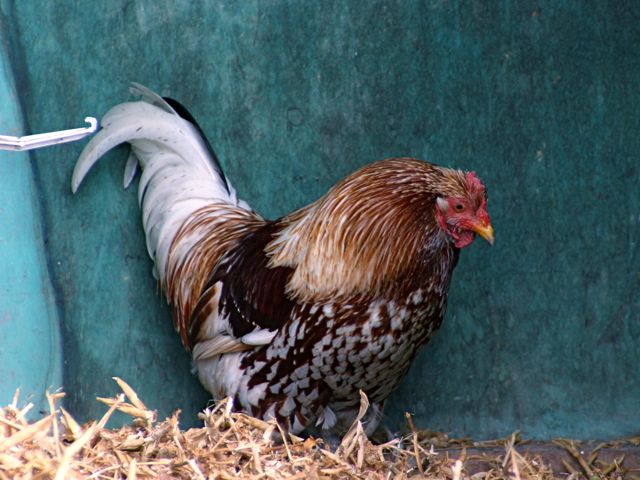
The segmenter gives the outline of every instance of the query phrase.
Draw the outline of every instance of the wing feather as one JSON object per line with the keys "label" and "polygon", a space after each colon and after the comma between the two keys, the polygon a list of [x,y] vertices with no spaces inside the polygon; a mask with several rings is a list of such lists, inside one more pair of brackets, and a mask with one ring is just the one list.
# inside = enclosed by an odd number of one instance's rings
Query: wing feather
{"label": "wing feather", "polygon": [[194,347],[192,354],[193,360],[197,362],[198,361],[205,360],[223,354],[239,352],[253,348],[251,346],[242,342],[237,339],[227,335],[219,335],[205,341],[197,343]]}
{"label": "wing feather", "polygon": [[285,289],[292,270],[284,267],[270,267],[264,246],[272,239],[274,224],[270,223],[244,237],[222,260],[212,274],[201,298],[193,312],[191,319],[190,343],[194,345],[207,339],[210,335],[217,336],[230,336],[245,345],[258,346],[270,343],[277,333],[289,319],[295,302],[287,296]]}

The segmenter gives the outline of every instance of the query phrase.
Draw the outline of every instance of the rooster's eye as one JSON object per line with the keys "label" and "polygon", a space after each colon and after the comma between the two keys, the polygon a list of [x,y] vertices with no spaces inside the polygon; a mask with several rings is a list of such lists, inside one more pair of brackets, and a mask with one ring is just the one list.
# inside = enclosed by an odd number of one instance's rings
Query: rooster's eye
{"label": "rooster's eye", "polygon": [[455,211],[458,212],[462,212],[464,210],[464,206],[461,204],[456,204],[454,207]]}

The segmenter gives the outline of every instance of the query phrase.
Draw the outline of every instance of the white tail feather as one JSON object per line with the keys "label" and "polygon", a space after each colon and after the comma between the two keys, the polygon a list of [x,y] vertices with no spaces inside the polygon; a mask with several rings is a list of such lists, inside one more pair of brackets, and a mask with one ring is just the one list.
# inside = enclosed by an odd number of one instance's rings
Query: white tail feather
{"label": "white tail feather", "polygon": [[124,177],[125,189],[134,178],[139,163],[143,172],[140,178],[138,195],[141,208],[149,255],[155,261],[156,272],[163,283],[170,247],[178,230],[189,216],[201,208],[213,202],[230,204],[251,211],[246,203],[237,199],[235,192],[219,169],[211,155],[207,144],[196,126],[178,115],[173,108],[158,95],[142,86],[134,84],[132,91],[143,96],[143,101],[131,102],[116,105],[102,118],[102,128],[87,145],[77,161],[72,178],[72,189],[74,193],[95,163],[111,149],[122,143],[131,143],[132,151],[125,168]]}
{"label": "white tail feather", "polygon": [[123,185],[126,190],[134,179],[138,169],[138,160],[134,153],[131,152],[126,163],[124,172]]}

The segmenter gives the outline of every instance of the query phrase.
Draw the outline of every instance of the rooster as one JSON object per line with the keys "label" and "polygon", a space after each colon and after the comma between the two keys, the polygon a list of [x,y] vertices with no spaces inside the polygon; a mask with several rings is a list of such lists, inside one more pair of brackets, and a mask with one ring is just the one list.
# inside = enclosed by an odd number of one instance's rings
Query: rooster
{"label": "rooster", "polygon": [[329,435],[342,435],[358,413],[360,389],[367,395],[373,407],[364,422],[368,434],[378,425],[385,400],[399,385],[416,354],[442,324],[451,277],[461,249],[471,244],[477,234],[493,244],[493,230],[487,210],[485,188],[475,173],[448,169],[411,158],[392,158],[365,166],[341,181],[320,198],[306,207],[273,221],[265,220],[236,195],[207,139],[193,117],[175,100],[164,98],[136,83],[131,90],[142,99],[117,105],[104,116],[100,130],[82,152],[73,171],[72,188],[74,194],[92,166],[110,149],[127,141],[132,148],[125,170],[125,189],[134,179],[138,166],[142,169],[138,193],[148,252],[154,263],[154,273],[172,309],[174,325],[192,356],[201,384],[217,399],[232,397],[236,409],[264,419],[275,419],[292,433],[313,429]]}

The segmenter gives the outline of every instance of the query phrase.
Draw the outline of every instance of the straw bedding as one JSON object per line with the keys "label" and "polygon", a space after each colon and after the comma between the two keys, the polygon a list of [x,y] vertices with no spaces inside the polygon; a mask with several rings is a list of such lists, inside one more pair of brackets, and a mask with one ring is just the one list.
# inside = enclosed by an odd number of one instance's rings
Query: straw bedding
{"label": "straw bedding", "polygon": [[[59,405],[64,393],[48,394],[50,414],[34,422],[25,419],[33,405],[19,406],[18,392],[11,404],[0,410],[0,479],[40,478],[65,479],[85,478],[106,479],[206,479],[255,478],[280,479],[395,479],[414,478],[491,480],[496,479],[554,479],[552,471],[540,458],[531,458],[518,452],[517,435],[493,444],[502,446],[500,454],[492,458],[484,456],[481,471],[469,470],[473,458],[467,455],[463,442],[450,440],[444,435],[416,431],[409,416],[410,433],[406,437],[379,444],[372,443],[365,435],[359,421],[355,422],[334,452],[319,439],[301,438],[286,434],[273,422],[265,422],[233,411],[229,399],[201,413],[203,427],[180,430],[178,412],[163,421],[157,421],[155,412],[147,408],[128,384],[116,378],[122,393],[113,398],[98,399],[109,407],[101,419],[81,426]],[[116,409],[133,417],[131,424],[118,429],[108,429],[105,424]],[[605,472],[591,465],[590,473],[596,478],[623,478],[619,465]],[[563,478],[587,478],[585,471],[577,471]],[[360,419],[368,407],[367,397],[362,394]],[[459,447],[455,456],[446,447],[453,443]]]}

